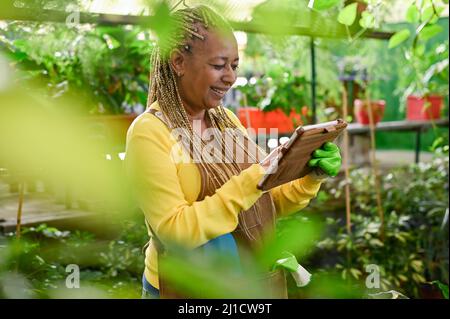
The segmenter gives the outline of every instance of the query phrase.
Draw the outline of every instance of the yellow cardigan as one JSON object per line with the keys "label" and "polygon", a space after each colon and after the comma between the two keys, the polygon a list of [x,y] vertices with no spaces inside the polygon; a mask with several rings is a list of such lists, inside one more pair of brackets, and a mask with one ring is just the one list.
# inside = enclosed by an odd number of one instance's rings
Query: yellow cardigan
{"label": "yellow cardigan", "polygon": [[[201,185],[201,175],[195,163],[177,163],[174,159],[174,140],[168,128],[156,117],[148,113],[143,113],[134,120],[127,132],[125,168],[140,207],[154,230],[161,238],[169,238],[190,248],[201,246],[210,240],[235,230],[238,224],[238,215],[240,211],[249,209],[263,193],[255,187],[265,171],[259,164],[254,164],[227,182],[212,195],[201,201],[197,201]],[[320,187],[321,181],[308,175],[302,178],[275,188],[270,191],[273,198],[278,216],[288,215],[307,206],[310,200],[315,197]],[[156,251],[151,241],[146,251],[144,277],[155,287],[159,289]],[[232,111],[226,109],[227,114],[240,129],[247,134],[245,129]],[[160,110],[156,101],[151,107]],[[179,148],[177,156],[181,155]]]}

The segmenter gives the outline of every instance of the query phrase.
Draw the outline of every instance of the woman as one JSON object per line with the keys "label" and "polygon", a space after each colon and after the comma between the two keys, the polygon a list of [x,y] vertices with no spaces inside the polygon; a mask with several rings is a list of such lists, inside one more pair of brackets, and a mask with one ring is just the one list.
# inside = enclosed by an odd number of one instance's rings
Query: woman
{"label": "woman", "polygon": [[[264,236],[274,228],[276,217],[296,212],[306,206],[317,193],[324,176],[313,173],[264,193],[256,188],[268,163],[258,164],[264,155],[247,136],[244,128],[234,114],[220,105],[221,100],[234,83],[239,62],[237,43],[230,26],[216,12],[205,6],[179,10],[173,13],[174,29],[170,38],[163,41],[153,54],[150,92],[146,112],[140,115],[129,128],[125,164],[140,206],[144,213],[149,231],[149,235],[153,237],[146,250],[145,269],[143,278],[144,294],[158,298],[161,281],[158,275],[158,249],[160,253],[166,240],[189,248],[206,247],[221,247],[235,255],[238,261],[244,251],[251,251],[261,246]],[[340,167],[339,149],[332,143],[329,150],[316,150],[317,159],[311,164],[320,168],[329,175],[336,175]],[[270,279],[281,284],[274,296],[286,296],[284,277]],[[210,150],[208,143],[211,139],[204,139],[205,134],[213,139],[216,152]],[[237,151],[230,151],[224,139],[231,140]],[[177,140],[181,135],[181,147],[177,149]],[[245,155],[245,160],[236,160],[237,156]]]}

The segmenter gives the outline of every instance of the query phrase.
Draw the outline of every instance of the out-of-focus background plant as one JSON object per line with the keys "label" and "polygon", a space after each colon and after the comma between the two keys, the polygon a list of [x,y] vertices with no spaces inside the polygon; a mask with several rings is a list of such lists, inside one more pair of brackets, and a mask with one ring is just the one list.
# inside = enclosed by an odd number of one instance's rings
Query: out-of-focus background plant
{"label": "out-of-focus background plant", "polygon": [[80,108],[91,114],[106,113],[106,114],[141,113],[146,104],[148,84],[149,56],[154,43],[150,38],[148,30],[138,27],[86,27],[68,28],[64,25],[54,24],[43,24],[31,25],[27,23],[10,23],[0,30],[0,42],[8,55],[23,71],[19,81],[27,80],[44,81],[48,84],[48,95],[57,100],[63,96],[72,96],[80,102]]}
{"label": "out-of-focus background plant", "polygon": [[361,279],[367,276],[366,266],[372,264],[377,265],[380,270],[380,290],[385,291],[393,289],[411,298],[423,298],[440,295],[440,291],[431,283],[435,280],[448,283],[448,211],[449,207],[448,188],[449,165],[448,154],[448,146],[436,150],[435,157],[431,163],[413,164],[392,169],[384,174],[381,181],[383,208],[385,212],[385,232],[383,238],[380,234],[381,221],[376,211],[376,203],[373,180],[369,171],[365,169],[354,170],[351,174],[352,206],[352,233],[348,234],[345,227],[345,216],[342,215],[344,198],[343,182],[330,181],[318,195],[318,201],[300,214],[322,214],[326,216],[327,229],[324,236],[316,245],[317,249],[310,259],[311,265],[317,265],[326,270],[337,269],[343,278]]}
{"label": "out-of-focus background plant", "polygon": [[[404,28],[396,32],[389,41],[389,48],[392,49],[400,46],[403,52],[404,58],[406,62],[403,70],[400,74],[399,79],[397,93],[401,95],[401,102],[402,110],[406,104],[409,118],[413,117],[411,108],[414,100],[418,100],[426,111],[431,112],[438,112],[442,106],[444,97],[448,97],[448,40],[441,42],[431,42],[444,31],[444,27],[438,23],[440,16],[445,9],[441,1],[434,1],[433,0],[420,2],[415,1],[411,3],[406,12],[405,19],[408,23]],[[432,119],[436,116],[429,115]],[[436,111],[431,109],[436,107]]]}

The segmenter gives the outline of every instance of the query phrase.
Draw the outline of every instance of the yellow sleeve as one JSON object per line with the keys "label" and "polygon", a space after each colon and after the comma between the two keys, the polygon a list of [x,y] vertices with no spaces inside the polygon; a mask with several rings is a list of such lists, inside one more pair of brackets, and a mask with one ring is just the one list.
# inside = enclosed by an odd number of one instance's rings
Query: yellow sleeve
{"label": "yellow sleeve", "polygon": [[[319,190],[322,180],[315,178],[310,175],[304,177],[276,187],[270,190],[276,209],[278,216],[285,216],[296,212],[302,209],[308,205],[311,199],[315,198]],[[230,109],[225,109],[231,120],[242,130],[246,133],[246,129],[242,125],[236,115]]]}
{"label": "yellow sleeve", "polygon": [[170,155],[173,142],[170,138],[170,132],[159,119],[152,116],[132,124],[128,132],[125,165],[125,169],[138,202],[152,228],[163,241],[168,239],[172,242],[191,248],[197,247],[216,237],[234,231],[238,224],[238,215],[240,211],[249,209],[263,193],[255,187],[264,173],[264,169],[259,164],[255,164],[233,177],[213,194],[201,201],[197,201],[190,204],[185,199],[177,173],[177,165],[172,159]]}
{"label": "yellow sleeve", "polygon": [[301,178],[279,186],[272,189],[270,191],[273,198],[277,213],[280,216],[288,215],[296,212],[302,209],[308,205],[311,199],[315,198],[320,188],[321,181],[314,178],[309,175],[307,175]]}

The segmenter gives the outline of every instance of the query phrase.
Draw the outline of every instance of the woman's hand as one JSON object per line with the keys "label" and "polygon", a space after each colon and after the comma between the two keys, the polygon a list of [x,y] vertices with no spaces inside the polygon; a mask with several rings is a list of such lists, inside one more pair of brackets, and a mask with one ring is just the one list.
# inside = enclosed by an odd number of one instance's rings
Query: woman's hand
{"label": "woman's hand", "polygon": [[265,157],[260,163],[260,164],[264,169],[266,171],[268,170],[271,164],[275,161],[279,154],[283,145],[284,144],[281,144],[270,152],[270,154]]}
{"label": "woman's hand", "polygon": [[337,145],[331,142],[327,142],[320,148],[315,150],[312,155],[312,159],[308,163],[309,166],[318,169],[322,170],[325,174],[334,177],[339,173],[341,166],[342,161],[339,149]]}

